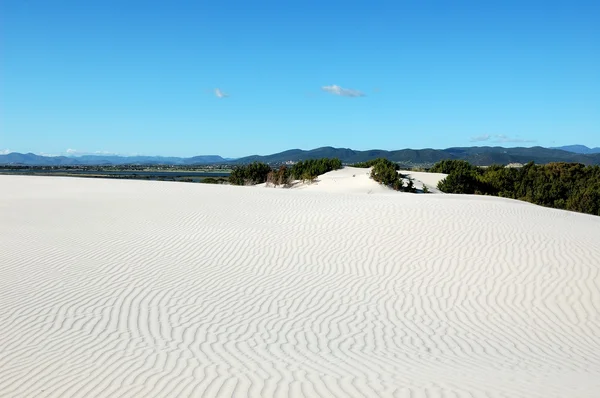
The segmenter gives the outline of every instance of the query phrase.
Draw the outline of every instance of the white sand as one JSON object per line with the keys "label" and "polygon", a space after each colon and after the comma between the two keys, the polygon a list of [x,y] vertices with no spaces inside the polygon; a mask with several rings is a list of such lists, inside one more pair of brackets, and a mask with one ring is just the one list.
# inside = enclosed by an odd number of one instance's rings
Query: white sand
{"label": "white sand", "polygon": [[400,173],[409,177],[414,180],[415,187],[420,190],[423,190],[423,185],[427,186],[428,190],[432,193],[442,193],[437,188],[438,183],[445,178],[446,178],[447,174],[439,173],[415,172],[414,171],[400,170]]}
{"label": "white sand", "polygon": [[[388,194],[393,191],[389,188],[378,183],[370,178],[371,168],[366,168],[344,167],[343,169],[332,171],[320,176],[313,183],[303,183],[300,181],[295,181],[291,189],[296,190],[296,189],[334,193],[348,193],[377,194],[384,193]],[[265,186],[265,184],[259,184],[259,186]],[[267,188],[272,188],[272,185]]]}
{"label": "white sand", "polygon": [[501,198],[441,195],[337,193],[176,183],[69,178],[0,176],[0,397],[249,397],[353,397],[599,397],[600,391],[600,217],[555,210]]}

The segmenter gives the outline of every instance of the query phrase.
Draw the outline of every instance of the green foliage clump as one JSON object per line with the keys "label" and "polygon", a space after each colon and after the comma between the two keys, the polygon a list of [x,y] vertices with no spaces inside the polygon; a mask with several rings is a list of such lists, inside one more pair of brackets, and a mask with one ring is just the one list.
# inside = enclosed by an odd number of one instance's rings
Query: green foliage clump
{"label": "green foliage clump", "polygon": [[313,159],[299,162],[295,164],[290,168],[286,166],[282,166],[278,169],[274,170],[267,164],[256,162],[246,165],[238,166],[233,169],[229,177],[229,182],[234,185],[253,185],[268,182],[277,185],[288,185],[291,179],[301,179],[307,181],[313,181],[317,176],[333,170],[342,169],[342,162],[338,159],[321,158],[323,159]]}
{"label": "green foliage clump", "polygon": [[250,164],[235,167],[232,171],[229,177],[229,182],[234,185],[253,185],[266,182],[268,174],[272,171],[269,165],[259,162],[255,162]]}
{"label": "green foliage clump", "polygon": [[289,172],[291,177],[291,178],[312,181],[319,175],[326,173],[333,170],[342,169],[342,162],[336,158],[323,158],[321,159],[312,159],[298,162],[292,166]]}
{"label": "green foliage clump", "polygon": [[450,174],[456,172],[463,172],[463,173],[472,171],[476,172],[478,168],[472,165],[468,162],[463,160],[442,160],[434,165],[429,171],[433,173],[439,173]]}
{"label": "green foliage clump", "polygon": [[416,188],[415,188],[412,180],[408,178],[408,182],[406,186],[404,185],[403,180],[404,176],[398,173],[399,166],[395,163],[385,158],[379,158],[373,161],[363,162],[369,166],[367,167],[372,167],[371,176],[374,180],[382,184],[390,187],[397,191],[416,192]]}
{"label": "green foliage clump", "polygon": [[351,165],[351,167],[364,168],[369,168],[374,166],[378,164],[384,163],[387,167],[394,167],[396,171],[397,170],[399,169],[398,165],[395,163],[385,158],[376,158],[378,159],[374,159],[367,161],[363,162],[359,162]]}
{"label": "green foliage clump", "polygon": [[459,170],[451,173],[444,179],[438,183],[438,189],[446,193],[467,194],[473,194],[481,191],[479,186],[480,184],[477,173],[472,171]]}
{"label": "green foliage clump", "polygon": [[431,170],[440,172],[449,171],[448,176],[437,185],[441,191],[449,193],[481,194],[498,196],[528,201],[539,205],[591,214],[600,216],[600,166],[588,166],[578,163],[551,163],[544,165],[535,165],[532,161],[521,168],[510,168],[498,165],[491,166],[485,169],[457,163],[463,161],[444,161],[435,165]]}
{"label": "green foliage clump", "polygon": [[222,184],[226,182],[227,180],[221,177],[217,178],[212,177],[208,177],[200,180],[201,183],[212,184]]}
{"label": "green foliage clump", "polygon": [[398,173],[396,164],[386,159],[382,158],[376,162],[372,165],[371,176],[374,180],[384,185],[391,186],[396,190],[398,181],[400,181],[401,177]]}

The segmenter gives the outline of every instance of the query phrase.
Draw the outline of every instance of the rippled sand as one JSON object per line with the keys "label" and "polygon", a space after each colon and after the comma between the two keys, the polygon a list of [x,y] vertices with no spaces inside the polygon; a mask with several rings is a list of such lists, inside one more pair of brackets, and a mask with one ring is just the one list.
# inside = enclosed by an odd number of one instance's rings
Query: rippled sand
{"label": "rippled sand", "polygon": [[599,397],[600,389],[600,217],[555,210],[500,198],[445,195],[416,195],[381,191],[373,181],[373,190],[298,189],[291,190],[175,183],[67,178],[0,176],[0,397],[272,397],[373,397]]}

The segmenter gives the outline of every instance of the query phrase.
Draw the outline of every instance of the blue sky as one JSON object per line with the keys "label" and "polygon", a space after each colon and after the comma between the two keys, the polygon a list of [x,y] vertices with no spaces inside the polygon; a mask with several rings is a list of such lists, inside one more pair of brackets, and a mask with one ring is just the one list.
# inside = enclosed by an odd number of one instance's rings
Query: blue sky
{"label": "blue sky", "polygon": [[600,2],[456,1],[111,1],[5,0],[1,2],[0,49],[0,150],[52,154],[110,153],[185,156],[215,154],[233,157],[254,154],[266,154],[293,148],[309,149],[327,145],[357,149],[440,148],[479,145],[519,146],[581,144],[600,147]]}

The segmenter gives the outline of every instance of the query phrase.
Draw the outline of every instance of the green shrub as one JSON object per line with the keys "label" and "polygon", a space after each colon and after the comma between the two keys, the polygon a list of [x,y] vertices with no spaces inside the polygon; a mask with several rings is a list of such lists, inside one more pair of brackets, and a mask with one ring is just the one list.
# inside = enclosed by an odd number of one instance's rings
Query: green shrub
{"label": "green shrub", "polygon": [[483,194],[525,200],[539,205],[591,214],[600,215],[600,166],[587,166],[577,163],[551,163],[544,165],[535,165],[532,161],[521,168],[509,168],[496,165],[483,169],[461,163],[463,161],[446,161],[434,170],[441,171],[450,171],[447,177],[437,185],[440,190],[447,193]]}
{"label": "green shrub", "polygon": [[434,165],[429,171],[433,173],[440,173],[449,174],[460,171],[465,172],[474,171],[472,172],[476,172],[480,169],[463,160],[442,160]]}
{"label": "green shrub", "polygon": [[399,191],[412,192],[412,193],[416,192],[413,181],[409,177],[407,185],[404,185],[403,178],[406,177],[398,173],[399,165],[384,158],[380,158],[372,161],[362,163],[370,166],[367,167],[372,167],[371,176],[374,180],[395,190]]}
{"label": "green shrub", "polygon": [[313,180],[319,175],[321,175],[333,170],[341,169],[343,166],[341,161],[336,158],[331,159],[329,158],[324,158],[320,159],[313,159],[296,162],[291,168],[289,172],[291,177],[295,179],[308,179],[304,177],[312,177]]}
{"label": "green shrub", "polygon": [[254,162],[253,164],[238,166],[233,169],[229,177],[229,182],[234,185],[253,185],[266,182],[268,174],[272,171],[270,166],[266,164],[258,162]]}
{"label": "green shrub", "polygon": [[359,162],[352,165],[350,166],[352,167],[363,168],[369,168],[374,166],[377,164],[382,164],[382,163],[388,167],[392,167],[396,170],[398,170],[399,166],[395,163],[385,158],[379,158],[371,160],[364,162]]}

